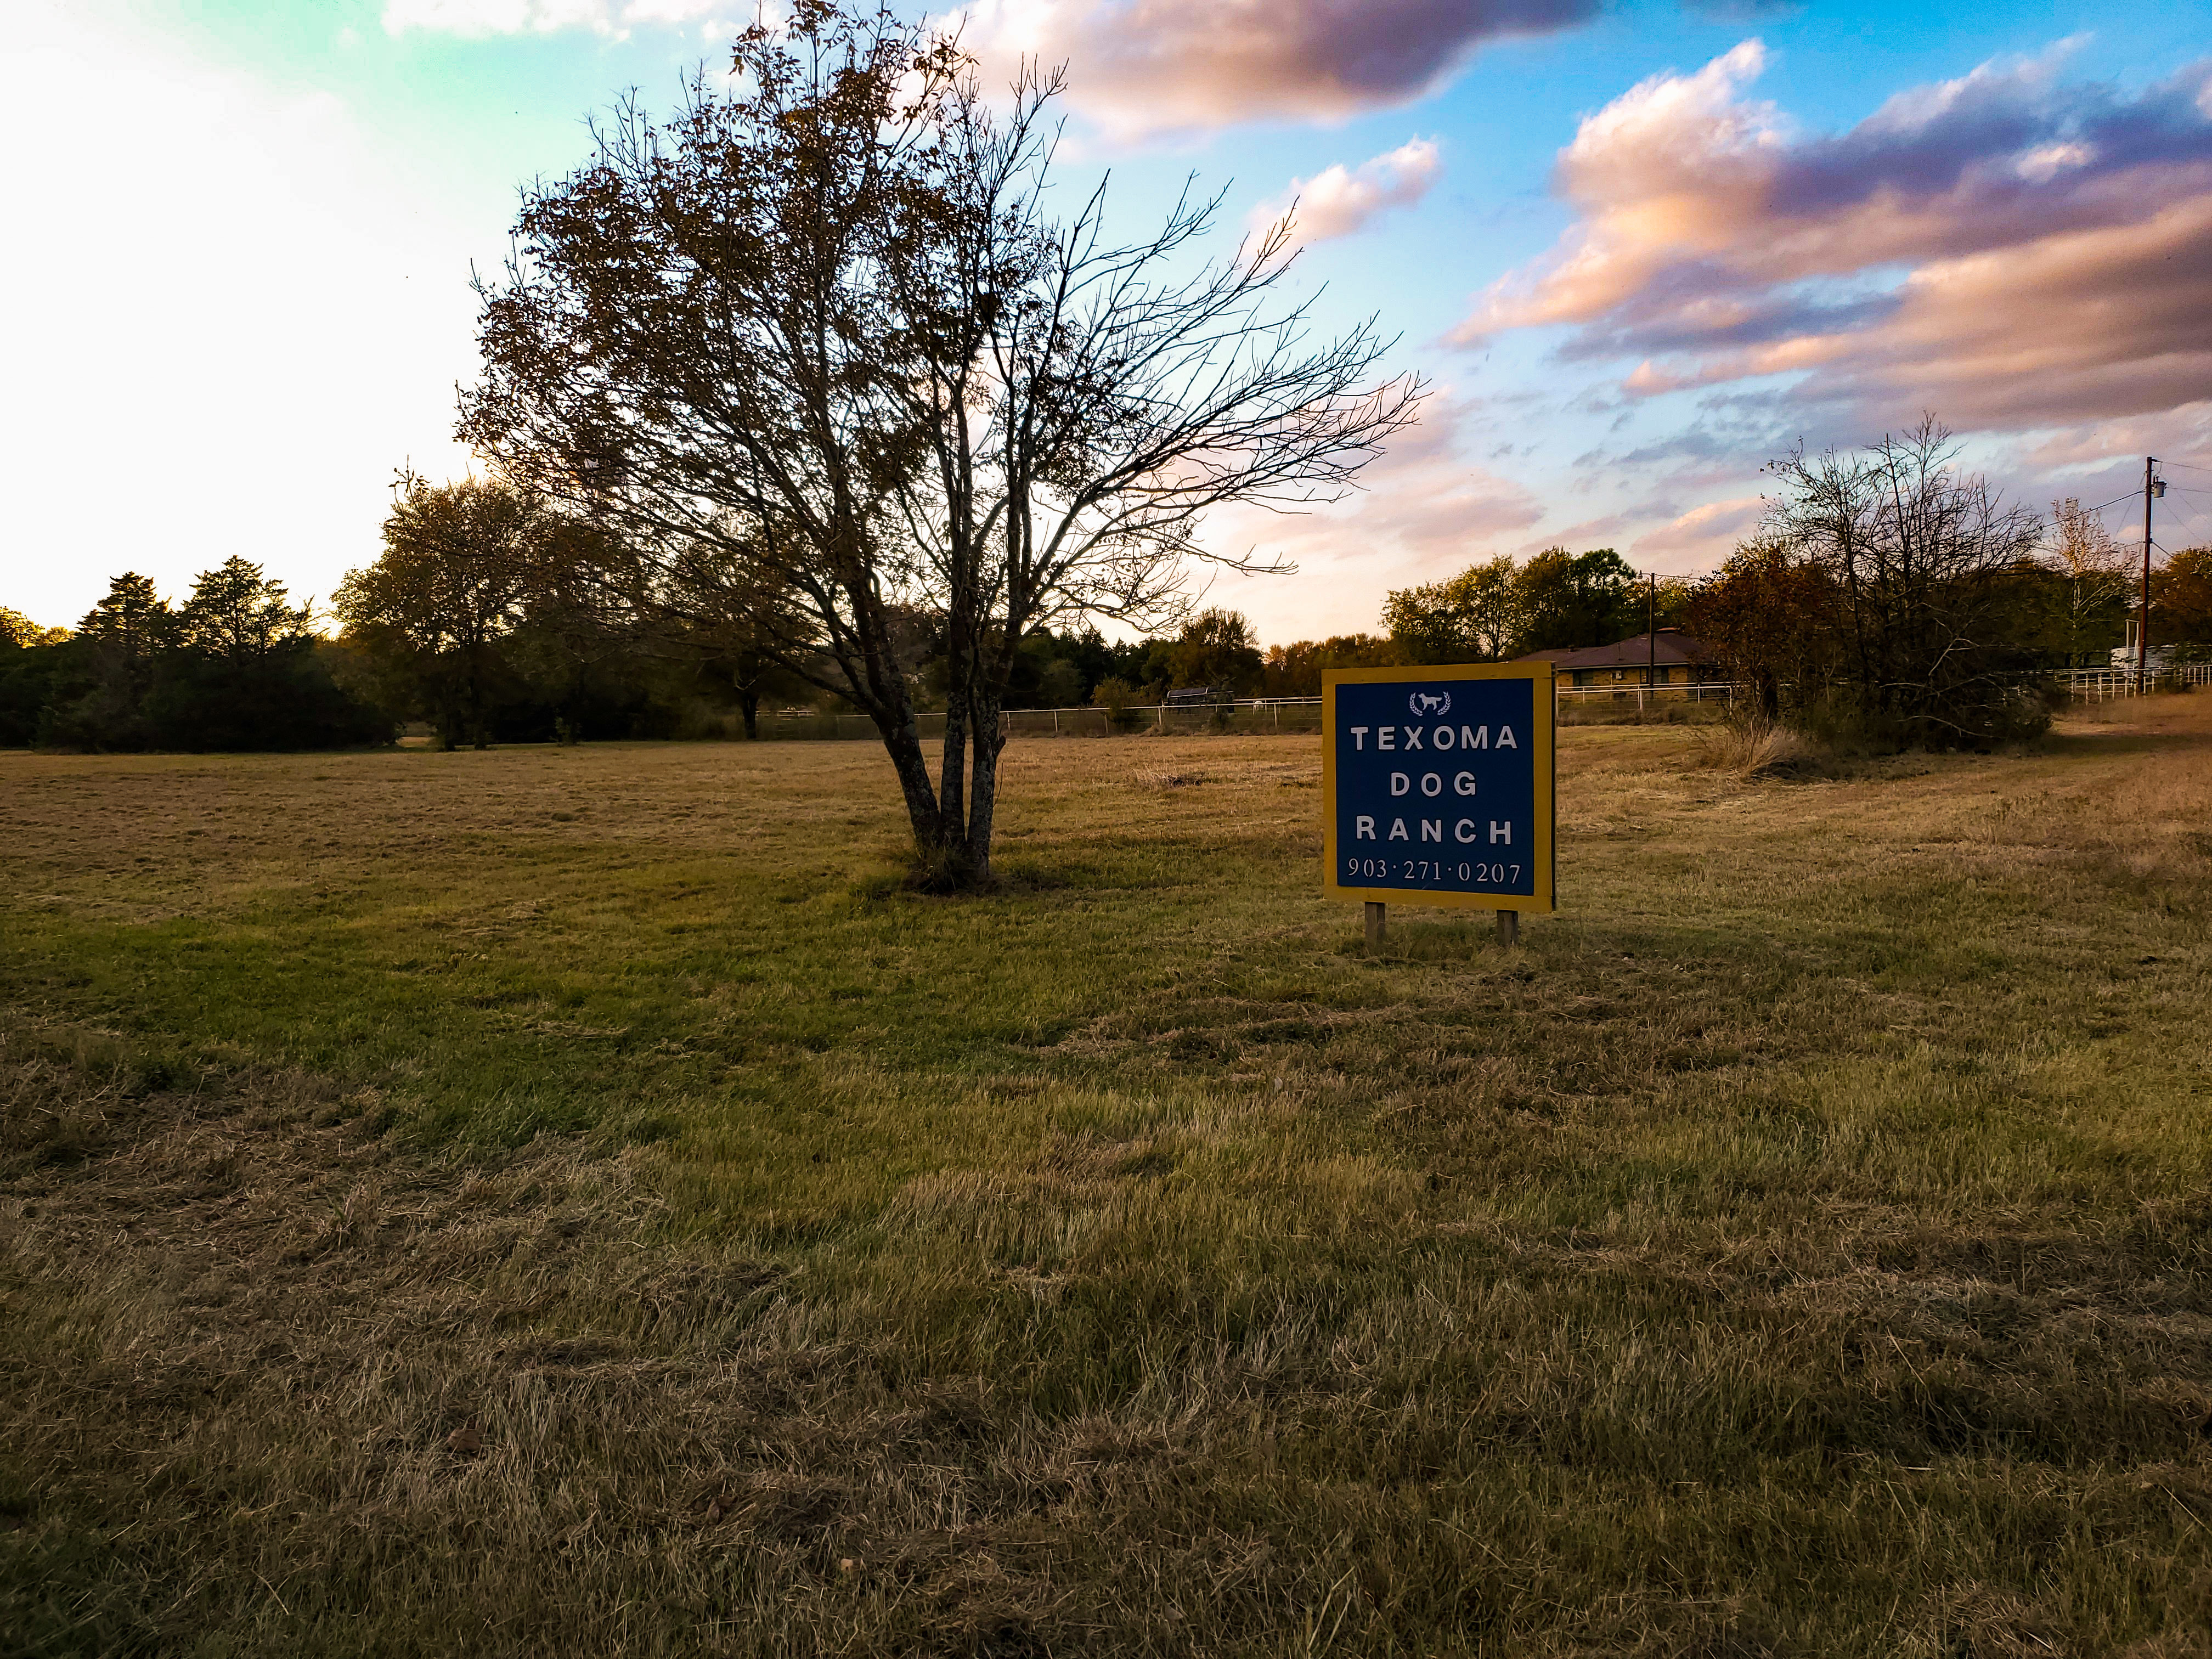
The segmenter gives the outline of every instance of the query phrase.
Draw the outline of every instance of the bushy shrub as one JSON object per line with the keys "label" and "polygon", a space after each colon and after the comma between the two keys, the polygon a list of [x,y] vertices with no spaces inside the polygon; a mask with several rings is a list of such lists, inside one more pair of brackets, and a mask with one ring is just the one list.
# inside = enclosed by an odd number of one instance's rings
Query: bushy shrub
{"label": "bushy shrub", "polygon": [[1825,744],[1856,750],[1983,747],[2033,736],[2049,726],[2049,704],[2033,685],[2041,655],[2030,642],[2042,521],[2032,510],[2003,503],[1983,479],[1957,472],[1950,434],[1930,417],[1901,438],[1885,437],[1857,456],[1794,454],[1771,467],[1784,485],[1758,539],[1744,546],[1692,597],[1686,619],[1692,630],[1717,651],[1762,719],[1786,723]]}
{"label": "bushy shrub", "polygon": [[1139,689],[1117,674],[1101,680],[1093,694],[1094,704],[1105,709],[1109,727],[1117,730],[1131,730],[1142,720],[1140,716],[1130,713],[1132,706],[1139,700]]}

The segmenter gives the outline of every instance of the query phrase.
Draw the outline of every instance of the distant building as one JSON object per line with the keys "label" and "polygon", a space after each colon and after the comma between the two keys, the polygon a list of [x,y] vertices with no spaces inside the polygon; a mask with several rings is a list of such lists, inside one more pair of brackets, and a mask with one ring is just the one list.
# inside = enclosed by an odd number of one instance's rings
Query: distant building
{"label": "distant building", "polygon": [[1712,680],[1719,674],[1717,654],[1703,642],[1671,628],[1661,628],[1654,637],[1647,633],[1601,647],[1548,650],[1527,653],[1517,661],[1551,661],[1560,682],[1577,688],[1616,687],[1627,691],[1649,683],[1659,685],[1692,684]]}
{"label": "distant building", "polygon": [[[2179,665],[2182,655],[2177,647],[2154,645],[2148,647],[2145,665],[2152,674],[2163,674]],[[2112,648],[2110,653],[2110,664],[2113,669],[2133,672],[2138,667],[2138,649],[2133,644]]]}

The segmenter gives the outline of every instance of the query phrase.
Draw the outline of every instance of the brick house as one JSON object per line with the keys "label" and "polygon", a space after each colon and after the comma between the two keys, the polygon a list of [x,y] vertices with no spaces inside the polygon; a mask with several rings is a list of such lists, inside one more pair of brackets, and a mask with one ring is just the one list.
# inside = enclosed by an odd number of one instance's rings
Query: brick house
{"label": "brick house", "polygon": [[1528,653],[1516,660],[1553,662],[1559,684],[1577,688],[1634,690],[1649,683],[1659,685],[1696,684],[1717,679],[1720,672],[1714,653],[1704,643],[1673,628],[1661,628],[1655,637],[1643,633],[1616,643],[1599,647],[1547,650]]}

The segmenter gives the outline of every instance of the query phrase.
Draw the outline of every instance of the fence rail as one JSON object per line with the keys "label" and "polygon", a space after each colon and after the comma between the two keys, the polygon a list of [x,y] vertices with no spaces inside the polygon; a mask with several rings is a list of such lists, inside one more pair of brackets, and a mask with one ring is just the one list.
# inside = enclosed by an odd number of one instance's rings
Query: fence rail
{"label": "fence rail", "polygon": [[2163,669],[2152,669],[2147,676],[2132,667],[2088,668],[2063,671],[2053,677],[2078,701],[2094,702],[2212,684],[2212,663],[2173,665]]}
{"label": "fence rail", "polygon": [[[1222,703],[1128,705],[1117,711],[1095,706],[1005,710],[1000,718],[1006,736],[1105,736],[1115,733],[1194,734],[1203,732],[1319,732],[1322,722],[1322,697],[1244,698]],[[1735,688],[1724,682],[1656,686],[1558,687],[1557,693],[1563,706],[1601,702],[1643,708],[1659,702],[1727,702]],[[864,714],[810,712],[764,715],[758,724],[763,737],[803,740],[853,739],[876,736],[874,721]],[[933,711],[917,715],[920,734],[926,738],[942,736],[945,715]]]}
{"label": "fence rail", "polygon": [[[1115,733],[1194,734],[1202,732],[1319,732],[1323,699],[1314,697],[1240,699],[1219,704],[1132,705],[1115,711],[1096,706],[1003,710],[1000,728],[1006,737],[1105,736]],[[2194,664],[2152,672],[2146,684],[2132,668],[2063,670],[2050,676],[2077,700],[2089,702],[2212,684],[2212,664]],[[1561,708],[1602,704],[1624,708],[1632,702],[1639,713],[1656,702],[1732,702],[1737,686],[1727,681],[1656,685],[1558,686],[1555,692]],[[763,736],[792,739],[850,739],[876,737],[875,723],[865,714],[807,713],[764,716],[759,724]],[[945,714],[925,713],[916,716],[922,737],[941,737]]]}
{"label": "fence rail", "polygon": [[1554,694],[1562,703],[1602,702],[1625,702],[1632,700],[1640,710],[1649,703],[1673,701],[1732,702],[1736,685],[1729,682],[1705,682],[1650,685],[1622,684],[1588,686],[1558,685]]}

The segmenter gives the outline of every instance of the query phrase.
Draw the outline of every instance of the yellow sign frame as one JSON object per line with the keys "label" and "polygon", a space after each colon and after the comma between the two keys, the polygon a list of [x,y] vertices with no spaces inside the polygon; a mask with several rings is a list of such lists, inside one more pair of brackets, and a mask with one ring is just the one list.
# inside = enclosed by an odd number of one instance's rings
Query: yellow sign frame
{"label": "yellow sign frame", "polygon": [[[1322,680],[1324,861],[1322,890],[1325,897],[1351,901],[1551,914],[1557,911],[1557,702],[1554,669],[1548,661],[1324,671]],[[1531,683],[1536,715],[1530,748],[1536,842],[1532,851],[1535,884],[1532,895],[1352,886],[1338,881],[1336,744],[1337,689],[1340,684],[1420,684],[1468,680],[1522,680]]]}

